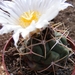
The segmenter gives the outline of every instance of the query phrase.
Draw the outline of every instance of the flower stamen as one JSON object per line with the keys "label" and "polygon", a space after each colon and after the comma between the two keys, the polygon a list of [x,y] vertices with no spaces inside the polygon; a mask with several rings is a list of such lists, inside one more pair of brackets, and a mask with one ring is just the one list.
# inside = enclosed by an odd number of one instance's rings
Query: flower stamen
{"label": "flower stamen", "polygon": [[20,25],[24,28],[28,27],[34,19],[35,22],[37,22],[40,16],[40,13],[36,11],[28,11],[30,12],[25,12],[21,15],[19,19],[20,21]]}

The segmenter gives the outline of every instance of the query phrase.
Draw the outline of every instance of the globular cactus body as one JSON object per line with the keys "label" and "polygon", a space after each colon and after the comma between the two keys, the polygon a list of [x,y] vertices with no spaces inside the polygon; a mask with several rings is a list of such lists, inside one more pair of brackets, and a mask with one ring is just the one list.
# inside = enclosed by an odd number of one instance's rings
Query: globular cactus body
{"label": "globular cactus body", "polygon": [[25,52],[25,53],[30,52],[29,54],[25,55],[27,57],[28,61],[25,62],[28,63],[28,67],[29,66],[31,70],[35,70],[38,71],[43,69],[49,66],[51,63],[61,59],[64,58],[64,61],[66,61],[65,58],[66,60],[69,54],[69,51],[67,47],[66,47],[68,44],[67,40],[64,36],[60,38],[59,42],[57,43],[56,39],[61,36],[61,32],[60,34],[59,32],[60,36],[59,34],[58,36],[58,31],[56,35],[56,31],[55,33],[51,28],[46,28],[45,30],[41,31],[41,33],[40,34],[36,34],[29,39],[27,43],[27,45],[25,45],[25,50],[24,48]]}

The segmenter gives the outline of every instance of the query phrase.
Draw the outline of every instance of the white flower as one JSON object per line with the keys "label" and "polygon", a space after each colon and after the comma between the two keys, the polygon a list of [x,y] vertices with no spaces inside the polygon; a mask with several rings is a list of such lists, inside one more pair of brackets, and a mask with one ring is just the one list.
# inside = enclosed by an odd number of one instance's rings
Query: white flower
{"label": "white flower", "polygon": [[47,27],[47,26],[49,22],[50,21],[54,18],[56,17],[59,12],[59,11],[63,10],[69,6],[73,6],[71,4],[67,3],[66,4],[66,0],[19,0],[5,1],[1,0],[0,3],[0,9],[1,7],[0,12],[0,24],[1,22],[3,27],[4,28],[0,29],[0,34],[8,33],[9,32],[14,31],[13,37],[15,46],[18,46],[16,45],[19,39],[19,35],[21,35],[25,40],[28,36],[29,39],[30,32],[34,32],[33,33],[37,32],[37,29],[39,29]]}

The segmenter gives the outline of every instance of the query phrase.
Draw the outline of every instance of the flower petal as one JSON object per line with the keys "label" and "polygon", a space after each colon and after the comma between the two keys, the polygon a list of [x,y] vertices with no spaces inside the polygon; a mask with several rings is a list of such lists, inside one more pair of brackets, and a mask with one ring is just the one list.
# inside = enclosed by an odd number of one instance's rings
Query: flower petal
{"label": "flower petal", "polygon": [[14,44],[17,48],[17,43],[19,39],[19,36],[21,32],[19,30],[13,34]]}
{"label": "flower petal", "polygon": [[[37,23],[39,25],[36,25],[36,28],[41,28],[45,26],[45,28],[47,24],[48,26],[48,22],[46,21],[51,21],[53,19],[58,15],[59,11],[63,10],[69,6],[73,6],[71,4],[67,3],[64,2],[67,0],[58,0],[60,1],[52,0],[53,1],[50,0],[50,4],[51,3],[49,10],[48,8],[47,11],[42,15]],[[52,5],[52,6],[51,7],[51,5]],[[42,22],[43,22],[43,23],[42,24]],[[44,25],[43,26],[43,24],[44,24]]]}
{"label": "flower petal", "polygon": [[5,26],[4,24],[2,29],[0,29],[0,33],[1,35],[5,33],[8,33],[14,30],[15,32],[16,30],[22,28],[19,26],[17,26],[5,24]]}
{"label": "flower petal", "polygon": [[49,23],[47,20],[42,20],[44,21],[38,21],[40,22],[36,23],[36,28],[41,29],[42,28],[46,28]]}
{"label": "flower petal", "polygon": [[36,30],[35,25],[35,21],[32,21],[31,25],[25,29],[22,29],[22,33],[21,34],[24,39],[27,37],[28,39],[29,37],[29,33]]}
{"label": "flower petal", "polygon": [[72,6],[73,8],[73,5],[65,2],[66,3],[61,3],[61,7],[60,5],[59,10],[63,10],[67,8],[68,6]]}

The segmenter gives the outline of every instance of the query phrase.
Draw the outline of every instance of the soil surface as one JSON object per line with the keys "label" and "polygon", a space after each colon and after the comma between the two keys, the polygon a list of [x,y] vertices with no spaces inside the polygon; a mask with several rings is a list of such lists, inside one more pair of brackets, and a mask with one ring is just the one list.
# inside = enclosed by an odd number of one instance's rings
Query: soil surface
{"label": "soil surface", "polygon": [[[58,23],[56,22],[61,22],[65,24],[65,25],[68,29],[70,33],[69,34],[70,37],[74,40],[75,40],[75,0],[68,0],[69,3],[73,4],[74,7],[69,7],[65,10],[60,12],[58,16],[54,19],[54,22]],[[9,34],[0,35],[0,66],[1,64],[1,53],[5,44],[11,36],[11,33],[7,33]],[[2,69],[1,71],[2,65],[0,68],[0,75],[5,75],[3,74],[5,73],[1,74]],[[1,29],[1,25],[0,27]]]}

